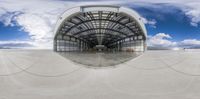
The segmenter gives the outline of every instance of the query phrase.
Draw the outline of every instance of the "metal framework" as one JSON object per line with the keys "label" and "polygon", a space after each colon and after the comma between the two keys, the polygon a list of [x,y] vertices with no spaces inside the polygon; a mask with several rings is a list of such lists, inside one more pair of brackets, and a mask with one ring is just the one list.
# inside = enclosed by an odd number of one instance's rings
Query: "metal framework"
{"label": "metal framework", "polygon": [[120,7],[116,6],[109,6],[96,5],[92,6],[86,6],[76,7],[68,10],[62,15],[58,21],[55,31],[54,44],[54,50],[57,51],[85,51],[90,50],[95,48],[96,46],[101,45],[105,46],[107,50],[125,51],[129,50],[138,51],[144,51],[146,47],[145,48],[146,42],[145,44],[146,38],[146,30],[143,23],[142,24],[141,19],[139,15],[134,11],[127,8]]}

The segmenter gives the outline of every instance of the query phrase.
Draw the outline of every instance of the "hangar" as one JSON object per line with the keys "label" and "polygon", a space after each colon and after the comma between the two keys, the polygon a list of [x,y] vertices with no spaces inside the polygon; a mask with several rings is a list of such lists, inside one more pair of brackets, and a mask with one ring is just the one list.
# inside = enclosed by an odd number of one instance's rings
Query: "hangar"
{"label": "hangar", "polygon": [[57,22],[54,32],[55,36],[54,37],[54,51],[59,52],[90,51],[127,51],[131,52],[140,51],[145,51],[146,47],[146,43],[147,33],[145,27],[139,14],[135,11],[131,9],[123,7],[118,6],[102,5],[92,5],[88,6],[84,6],[74,7],[67,10],[62,14]]}
{"label": "hangar", "polygon": [[[135,11],[127,8],[114,6],[83,6],[69,9],[59,19],[55,30],[54,47],[54,51],[50,50],[3,49],[0,50],[0,99],[79,99],[159,99],[199,99],[200,95],[200,54],[199,50],[192,50],[188,49],[184,50],[174,51],[167,50],[147,51],[141,56],[119,64],[110,68],[105,67],[100,69],[86,68],[82,65],[73,62],[57,53],[67,53],[67,56],[88,64],[87,61],[92,62],[97,66],[104,64],[107,66],[116,62],[121,62],[130,55],[135,55],[125,52],[131,48],[133,51],[145,51],[146,35],[146,31],[144,25],[141,21],[141,19]],[[96,51],[98,55],[105,54],[97,51],[109,51],[104,55],[106,56],[105,60],[99,60],[99,57],[94,56],[86,57],[84,56],[89,56],[87,52],[85,55],[84,51],[89,51],[92,50]],[[111,53],[112,55],[107,54],[113,50],[117,53]],[[123,55],[119,53],[127,53]]]}

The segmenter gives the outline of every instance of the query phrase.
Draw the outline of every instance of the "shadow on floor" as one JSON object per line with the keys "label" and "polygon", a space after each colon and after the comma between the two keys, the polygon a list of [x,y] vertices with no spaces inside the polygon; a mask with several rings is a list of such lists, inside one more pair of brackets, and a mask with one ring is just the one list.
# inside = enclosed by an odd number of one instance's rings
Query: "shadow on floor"
{"label": "shadow on floor", "polygon": [[144,52],[56,52],[60,55],[76,63],[78,63],[86,66],[93,67],[105,67],[114,66],[128,61],[141,55]]}

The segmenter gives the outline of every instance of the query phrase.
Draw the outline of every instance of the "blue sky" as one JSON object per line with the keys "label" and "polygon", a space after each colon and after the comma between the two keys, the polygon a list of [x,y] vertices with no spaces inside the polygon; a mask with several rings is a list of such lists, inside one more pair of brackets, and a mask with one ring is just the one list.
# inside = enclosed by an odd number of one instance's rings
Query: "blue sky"
{"label": "blue sky", "polygon": [[20,26],[6,26],[2,23],[0,23],[0,31],[1,31],[0,35],[0,39],[1,41],[16,40],[25,40],[30,39],[28,33],[24,32],[25,31],[20,31]]}
{"label": "blue sky", "polygon": [[[200,7],[196,6],[200,3],[192,0],[169,0],[162,1],[164,0],[155,0],[153,3],[148,0],[134,0],[136,1],[128,0],[123,1],[118,0],[110,1],[106,1],[102,0],[97,3],[104,4],[108,2],[111,4],[115,4],[125,6],[135,10],[142,16],[148,32],[148,46],[153,47],[179,48],[188,47],[200,47]],[[38,0],[30,0],[29,2],[25,1],[7,0],[0,0],[0,47],[13,47],[11,46],[17,47],[19,44],[19,47],[25,47],[48,48],[52,48],[53,28],[55,25],[57,18],[62,12],[68,8],[73,7],[72,5],[77,6],[77,1],[80,4],[94,4],[98,1],[91,0],[79,1],[49,0],[40,1]]]}
{"label": "blue sky", "polygon": [[[180,41],[185,39],[190,38],[200,39],[200,28],[197,26],[192,26],[190,23],[190,18],[186,16],[184,12],[178,8],[177,7],[165,4],[154,4],[151,6],[156,6],[160,8],[158,9],[154,9],[153,7],[145,6],[140,6],[138,7],[134,5],[130,5],[128,6],[136,10],[144,17],[148,19],[155,19],[156,21],[156,28],[152,28],[151,26],[147,25],[146,24],[149,36],[150,35],[154,35],[157,33],[162,32],[170,34],[174,39],[172,40],[176,41]],[[167,11],[163,11],[160,9],[167,9]]]}

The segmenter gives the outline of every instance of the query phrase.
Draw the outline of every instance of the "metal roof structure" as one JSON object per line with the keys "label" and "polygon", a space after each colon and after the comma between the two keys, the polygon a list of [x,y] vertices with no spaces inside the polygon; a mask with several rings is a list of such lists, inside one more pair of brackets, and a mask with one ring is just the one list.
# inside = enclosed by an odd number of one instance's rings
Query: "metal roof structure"
{"label": "metal roof structure", "polygon": [[[54,50],[58,52],[58,46],[63,46],[63,47],[67,45],[70,46],[78,46],[78,48],[74,48],[76,49],[80,49],[80,45],[85,47],[81,49],[86,49],[92,48],[96,46],[97,45],[103,45],[111,49],[116,48],[116,46],[119,42],[126,41],[124,40],[128,38],[131,40],[137,40],[139,39],[146,40],[147,34],[144,24],[142,22],[141,18],[138,13],[137,13],[133,10],[128,8],[116,6],[100,5],[93,5],[89,6],[84,6],[76,7],[69,9],[63,13],[57,23],[54,33],[55,33],[54,44]],[[77,42],[73,44],[72,45],[73,42]]]}

